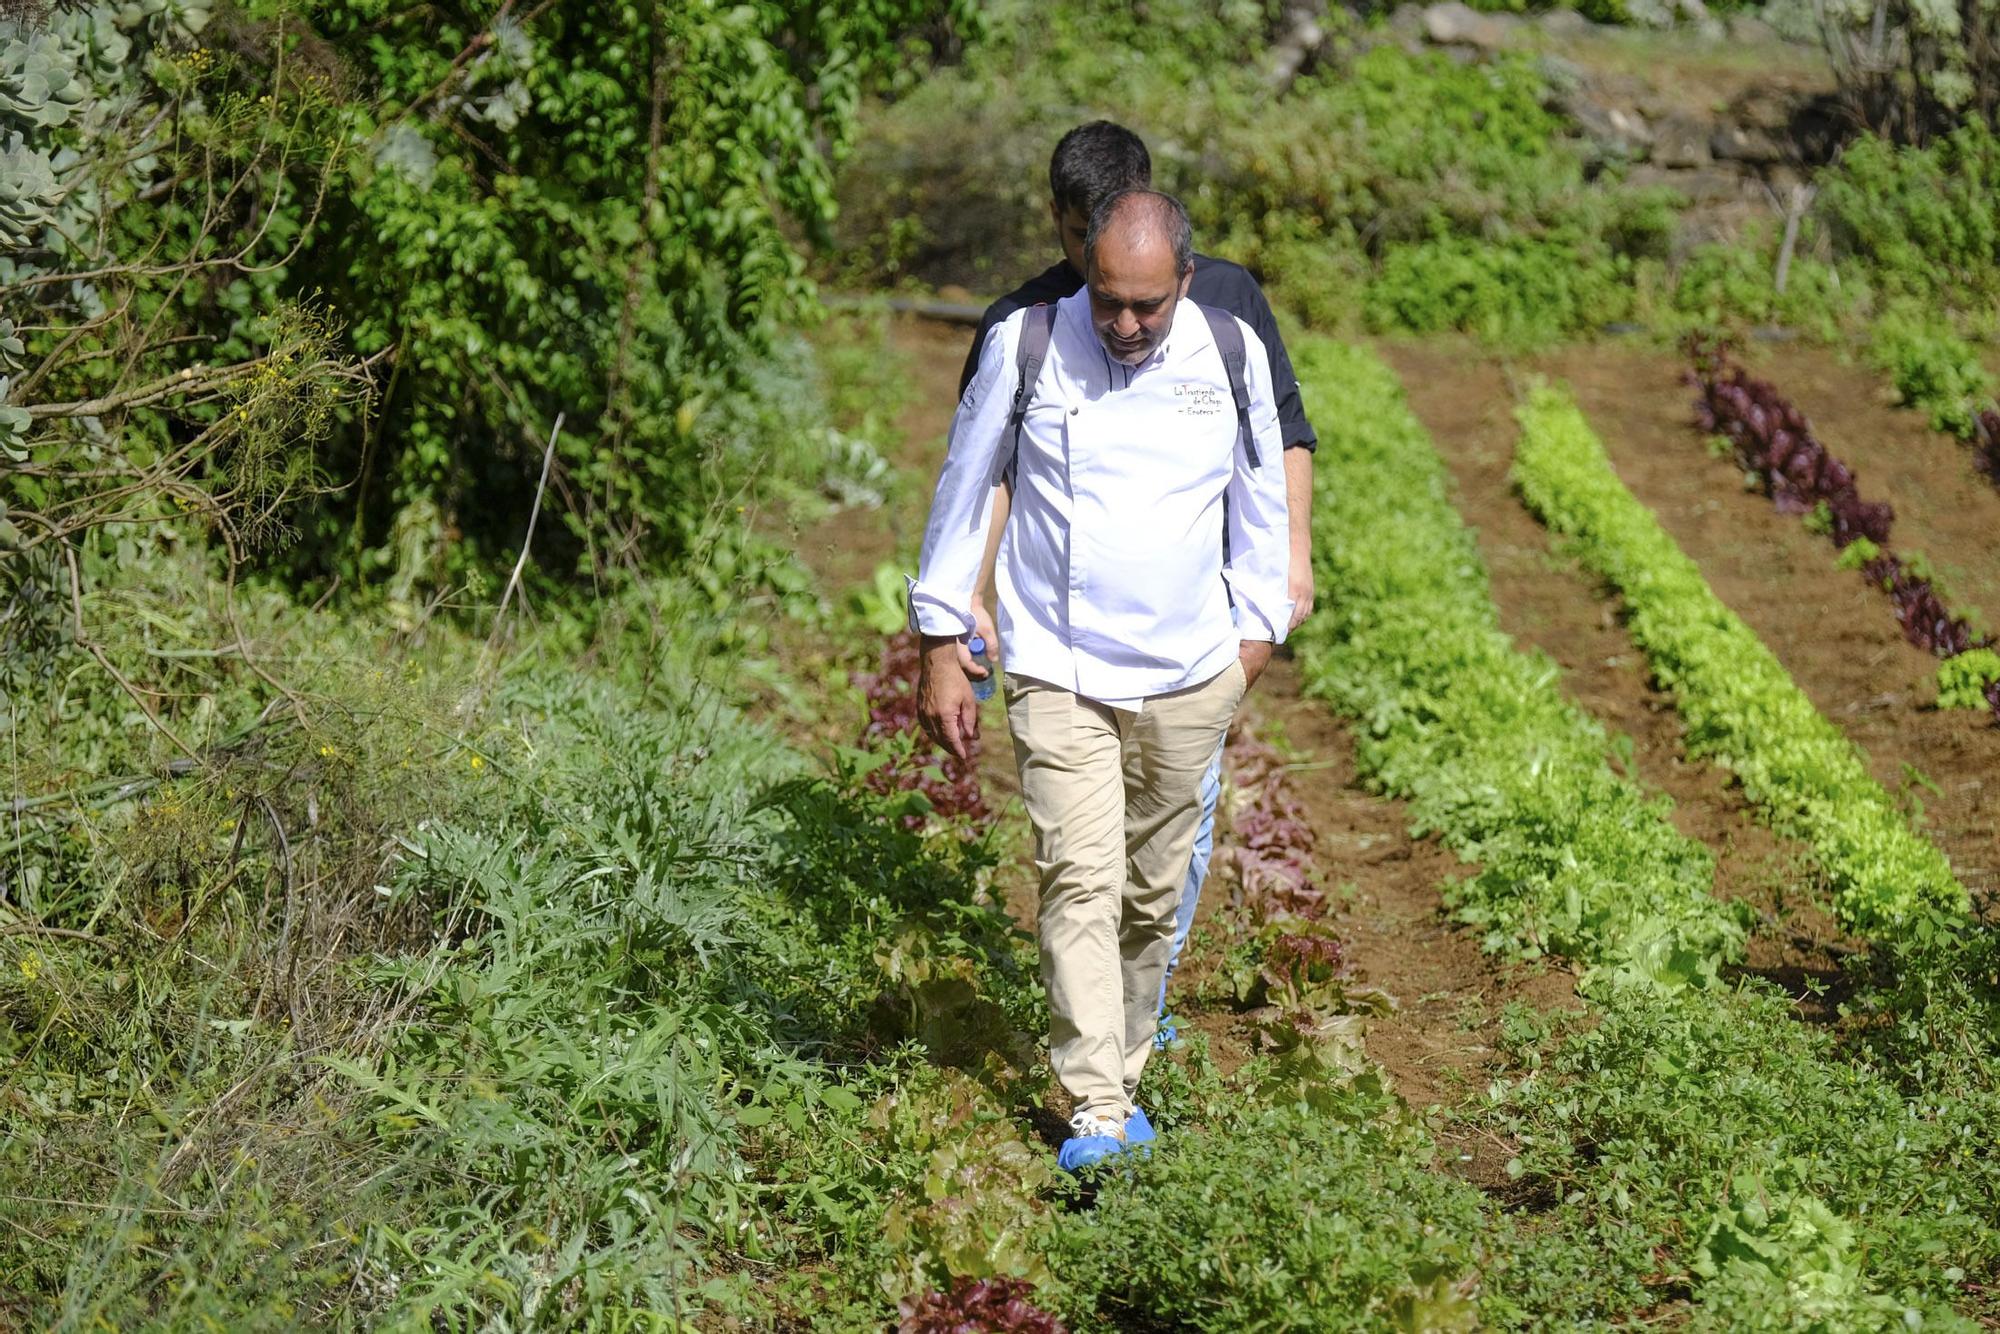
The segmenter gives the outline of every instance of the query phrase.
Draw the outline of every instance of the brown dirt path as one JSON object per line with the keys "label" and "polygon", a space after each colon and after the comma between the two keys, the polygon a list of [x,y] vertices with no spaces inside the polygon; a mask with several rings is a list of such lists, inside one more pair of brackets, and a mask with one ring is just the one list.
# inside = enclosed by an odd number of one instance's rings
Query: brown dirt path
{"label": "brown dirt path", "polygon": [[[1772,649],[1818,708],[1862,746],[1878,781],[1922,809],[1919,826],[1943,848],[1963,881],[1983,903],[2000,899],[2000,728],[1973,712],[1933,710],[1935,658],[1905,642],[1886,597],[1856,574],[1835,568],[1831,544],[1744,487],[1732,462],[1709,456],[1693,418],[1678,359],[1647,348],[1602,344],[1548,358],[1542,368],[1570,384],[1626,483],[1703,571],[1713,589]],[[1977,481],[1967,457],[1945,453],[1917,415],[1883,408],[1880,381],[1843,369],[1821,352],[1775,353],[1769,370],[1780,391],[1798,397],[1836,453],[1857,468],[1863,494],[1895,505],[1897,543],[1929,550],[1951,576],[1955,592],[1976,606],[2000,609],[2000,528],[1986,529],[2000,514],[1978,491],[1951,479]],[[1918,481],[1927,457],[1938,463],[1932,480]]]}
{"label": "brown dirt path", "polygon": [[[1516,998],[1545,1009],[1573,1003],[1574,977],[1561,969],[1502,968],[1480,952],[1474,936],[1446,922],[1438,893],[1440,881],[1469,871],[1434,841],[1413,839],[1404,805],[1362,790],[1353,768],[1353,742],[1342,725],[1319,703],[1300,698],[1297,668],[1281,655],[1248,703],[1242,720],[1296,753],[1291,788],[1306,806],[1318,837],[1317,879],[1327,887],[1351,886],[1335,917],[1350,941],[1349,956],[1364,979],[1397,1000],[1395,1014],[1368,1022],[1366,1050],[1411,1105],[1420,1109],[1454,1102],[1481,1086],[1495,1061],[1501,1010]],[[905,476],[888,503],[875,513],[845,513],[796,533],[797,550],[830,591],[866,582],[877,565],[916,544],[956,396],[956,373],[970,334],[965,328],[899,318],[889,324],[890,349],[906,361],[913,395],[898,424],[902,439],[892,459]],[[980,773],[992,806],[1015,824],[1007,834],[1021,854],[998,877],[1005,904],[1026,929],[1033,930],[1034,888],[1004,712],[987,709]],[[1219,1063],[1231,1069],[1247,1058],[1250,1016],[1192,1002],[1202,977],[1216,962],[1203,954],[1200,927],[1170,1001],[1179,1015],[1209,1036]],[[1489,1138],[1457,1135],[1447,1124],[1439,1129],[1460,1173],[1482,1183],[1502,1183],[1507,1149]],[[1228,889],[1216,883],[1204,895],[1198,923],[1212,923]]]}
{"label": "brown dirt path", "polygon": [[[1283,655],[1275,660],[1246,705],[1242,722],[1293,752],[1289,783],[1317,836],[1315,876],[1337,902],[1334,915],[1362,981],[1385,989],[1396,1001],[1395,1012],[1366,1022],[1366,1052],[1413,1108],[1448,1108],[1480,1090],[1499,1063],[1498,1032],[1502,1011],[1516,1000],[1542,1010],[1575,1008],[1575,975],[1561,966],[1504,966],[1480,950],[1475,935],[1448,922],[1439,895],[1440,884],[1475,871],[1433,839],[1412,839],[1407,803],[1372,794],[1363,787],[1355,767],[1354,744],[1346,725],[1320,702],[1301,696],[1298,666]],[[1505,1183],[1506,1147],[1487,1137],[1461,1134],[1448,1122],[1433,1126],[1442,1143],[1457,1155],[1455,1170],[1483,1186]],[[1197,921],[1212,918],[1228,891],[1218,883],[1205,892]],[[1190,960],[1188,982],[1198,981],[1203,961]]]}

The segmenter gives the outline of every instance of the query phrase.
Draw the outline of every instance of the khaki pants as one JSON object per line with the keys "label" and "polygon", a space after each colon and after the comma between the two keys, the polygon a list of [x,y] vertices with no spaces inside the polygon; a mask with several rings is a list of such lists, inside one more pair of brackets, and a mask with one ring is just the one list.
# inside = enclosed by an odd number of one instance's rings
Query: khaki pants
{"label": "khaki pants", "polygon": [[1035,858],[1040,875],[1039,933],[1042,976],[1051,1008],[1051,1061],[1078,1111],[1126,1119],[1156,1033],[1158,1001],[1200,812],[1199,786],[1246,688],[1240,662],[1203,684],[1147,699],[1138,714],[1114,709],[1032,678],[1007,677],[1007,711],[1027,810],[1035,831]]}

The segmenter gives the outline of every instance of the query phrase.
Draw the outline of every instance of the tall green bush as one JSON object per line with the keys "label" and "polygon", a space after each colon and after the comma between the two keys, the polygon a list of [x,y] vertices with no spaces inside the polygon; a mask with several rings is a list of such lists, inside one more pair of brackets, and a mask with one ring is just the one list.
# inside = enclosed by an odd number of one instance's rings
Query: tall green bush
{"label": "tall green bush", "polygon": [[[213,522],[255,527],[304,494],[316,503],[289,516],[306,539],[287,559],[295,574],[378,577],[405,553],[422,550],[438,574],[460,573],[507,554],[520,542],[555,419],[562,415],[540,552],[557,571],[656,566],[690,547],[704,508],[765,463],[746,454],[721,403],[744,391],[778,329],[812,307],[793,238],[823,229],[832,212],[831,163],[847,147],[861,90],[909,56],[911,38],[948,33],[956,11],[944,0],[882,0],[839,6],[629,3],[602,9],[465,2],[415,8],[371,0],[295,6],[284,0],[154,0],[0,27],[0,125],[35,136],[0,155],[0,238],[5,244],[5,441],[50,477],[112,477],[119,523],[194,505]],[[9,477],[9,509],[41,515],[52,487]]]}
{"label": "tall green bush", "polygon": [[397,373],[376,429],[383,451],[371,460],[359,433],[343,438],[330,466],[365,480],[354,496],[359,531],[376,538],[396,511],[425,497],[438,502],[440,526],[472,530],[493,550],[517,541],[546,437],[557,413],[567,413],[559,512],[570,528],[573,555],[595,539],[601,560],[658,558],[686,545],[689,519],[727,483],[702,473],[722,439],[717,399],[740,390],[779,326],[809,308],[810,291],[788,229],[820,230],[832,215],[831,160],[846,147],[860,89],[900,55],[902,34],[944,11],[926,0],[806,8],[653,3],[547,9],[525,25],[476,2],[417,10],[361,0],[320,10],[321,33],[365,78],[374,98],[351,188],[337,203],[303,268],[353,301],[357,349],[392,352]]}
{"label": "tall green bush", "polygon": [[2000,297],[2000,135],[1984,124],[1969,124],[1925,147],[1899,147],[1883,137],[1865,136],[1847,147],[1837,168],[1821,175],[1820,207],[1831,224],[1836,245],[1861,263],[1885,294],[1913,296],[1928,306],[1988,312]]}

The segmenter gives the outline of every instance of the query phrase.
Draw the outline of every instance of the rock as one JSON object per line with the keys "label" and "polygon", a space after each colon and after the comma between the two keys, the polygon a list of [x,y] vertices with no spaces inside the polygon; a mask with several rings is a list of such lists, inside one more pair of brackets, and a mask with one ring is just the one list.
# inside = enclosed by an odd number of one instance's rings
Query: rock
{"label": "rock", "polygon": [[1654,141],[1653,130],[1634,108],[1596,102],[1584,93],[1565,99],[1564,110],[1592,142],[1609,153],[1624,156],[1637,156]]}
{"label": "rock", "polygon": [[1781,40],[1777,30],[1770,24],[1762,19],[1748,13],[1737,13],[1729,16],[1726,23],[1728,37],[1731,42],[1738,45],[1754,45],[1775,44]]}
{"label": "rock", "polygon": [[1735,125],[1719,127],[1711,136],[1709,147],[1713,157],[1720,160],[1756,164],[1768,164],[1783,161],[1787,155],[1774,137],[1760,128]]}
{"label": "rock", "polygon": [[1684,115],[1670,115],[1654,123],[1649,161],[1658,166],[1671,169],[1688,169],[1706,166],[1712,159],[1709,128],[1704,124]]}
{"label": "rock", "polygon": [[1566,8],[1554,8],[1543,13],[1537,21],[1542,30],[1549,35],[1566,37],[1586,34],[1593,31],[1599,26],[1574,9]]}
{"label": "rock", "polygon": [[1426,33],[1425,15],[1421,5],[1406,3],[1397,6],[1390,16],[1388,23],[1389,30],[1400,38],[1422,39]]}
{"label": "rock", "polygon": [[1782,136],[1801,105],[1800,96],[1786,84],[1773,82],[1753,86],[1734,98],[1719,119],[1723,122],[1759,128],[1770,132],[1775,136]]}
{"label": "rock", "polygon": [[1535,68],[1552,96],[1544,95],[1544,105],[1560,109],[1564,99],[1580,95],[1591,83],[1589,72],[1581,65],[1558,55],[1543,53],[1534,59]]}
{"label": "rock", "polygon": [[1636,189],[1664,187],[1678,191],[1694,205],[1713,205],[1733,202],[1742,198],[1747,184],[1744,178],[1729,170],[1710,167],[1687,170],[1671,170],[1650,163],[1635,168],[1625,176],[1625,184]]}
{"label": "rock", "polygon": [[1459,0],[1443,0],[1426,8],[1423,13],[1425,32],[1430,41],[1442,45],[1462,45],[1484,50],[1497,50],[1509,43],[1521,21],[1512,15],[1479,13]]}
{"label": "rock", "polygon": [[1327,17],[1326,0],[1296,0],[1286,8],[1284,33],[1271,47],[1268,83],[1281,94],[1288,90],[1299,76],[1309,71],[1317,62],[1324,49],[1327,36],[1321,20]]}

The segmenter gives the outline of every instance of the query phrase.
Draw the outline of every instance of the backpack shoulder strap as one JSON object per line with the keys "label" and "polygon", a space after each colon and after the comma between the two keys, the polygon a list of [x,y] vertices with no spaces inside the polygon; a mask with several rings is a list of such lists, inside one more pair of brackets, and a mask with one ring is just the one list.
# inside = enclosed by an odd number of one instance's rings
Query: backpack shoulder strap
{"label": "backpack shoulder strap", "polygon": [[1011,484],[1027,411],[1048,351],[1058,308],[1052,303],[1039,303],[1030,309],[1023,323],[1016,350],[1017,384],[1010,411],[999,476],[995,477],[995,484],[1004,479]]}
{"label": "backpack shoulder strap", "polygon": [[1201,306],[1226,370],[1237,413],[1240,440],[1252,468],[1261,467],[1261,460],[1250,425],[1250,401],[1246,373],[1247,351],[1241,328],[1234,316],[1226,310],[1208,306]]}

